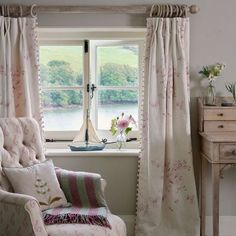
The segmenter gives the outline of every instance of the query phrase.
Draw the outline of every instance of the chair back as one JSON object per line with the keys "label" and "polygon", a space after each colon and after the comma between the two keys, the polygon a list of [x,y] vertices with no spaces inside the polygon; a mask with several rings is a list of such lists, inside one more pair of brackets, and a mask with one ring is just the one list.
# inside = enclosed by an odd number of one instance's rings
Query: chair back
{"label": "chair back", "polygon": [[23,167],[38,163],[45,160],[45,158],[42,140],[38,123],[34,119],[22,117],[23,118],[0,118],[0,188],[7,191],[11,191],[11,187],[7,180],[2,171],[2,167]]}

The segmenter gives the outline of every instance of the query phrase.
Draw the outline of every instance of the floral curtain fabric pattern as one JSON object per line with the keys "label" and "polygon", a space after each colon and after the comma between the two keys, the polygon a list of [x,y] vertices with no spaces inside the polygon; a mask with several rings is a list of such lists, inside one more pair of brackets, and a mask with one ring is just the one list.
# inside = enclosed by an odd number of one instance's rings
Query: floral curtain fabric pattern
{"label": "floral curtain fabric pattern", "polygon": [[141,148],[137,203],[136,236],[164,236],[168,235],[175,236],[195,236],[199,235],[199,220],[198,207],[192,160],[190,125],[190,112],[189,103],[190,99],[189,88],[189,18],[148,18],[147,23],[146,54],[145,59],[145,70],[143,84],[142,133],[142,146]]}
{"label": "floral curtain fabric pattern", "polygon": [[21,117],[23,116],[35,118],[40,124],[41,122],[40,107],[38,70],[39,66],[38,59],[38,47],[36,31],[36,18],[27,18],[23,17],[15,18],[0,16],[0,117]]}

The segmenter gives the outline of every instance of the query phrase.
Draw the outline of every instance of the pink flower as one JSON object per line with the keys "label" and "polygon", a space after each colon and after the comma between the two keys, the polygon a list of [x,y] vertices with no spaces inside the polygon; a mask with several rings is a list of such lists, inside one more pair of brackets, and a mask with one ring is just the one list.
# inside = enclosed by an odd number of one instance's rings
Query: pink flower
{"label": "pink flower", "polygon": [[126,129],[129,125],[129,120],[122,118],[120,118],[117,122],[117,127],[120,129]]}

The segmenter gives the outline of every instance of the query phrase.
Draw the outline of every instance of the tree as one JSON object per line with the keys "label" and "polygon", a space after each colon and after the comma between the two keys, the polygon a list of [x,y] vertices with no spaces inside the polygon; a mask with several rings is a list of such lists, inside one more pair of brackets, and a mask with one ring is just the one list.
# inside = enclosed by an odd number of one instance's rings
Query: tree
{"label": "tree", "polygon": [[[112,63],[108,63],[103,66],[102,65],[100,76],[100,84],[106,86],[128,86],[137,85],[138,81],[138,69],[134,67],[128,66],[130,65],[121,65]],[[100,92],[100,99],[101,103],[105,104],[106,103],[119,103],[123,102],[128,103],[136,103],[137,101],[137,95],[135,91],[127,90],[115,91],[117,90],[105,90]]]}
{"label": "tree", "polygon": [[[64,61],[54,60],[49,62],[48,62],[47,66],[41,66],[41,74],[43,86],[74,86],[82,83],[82,75],[74,72],[71,68],[69,63]],[[49,91],[44,93],[42,97],[43,103],[45,107],[51,107],[60,106],[62,107],[70,105],[82,105],[82,93],[74,90],[55,90],[53,91]]]}
{"label": "tree", "polygon": [[123,65],[112,63],[107,63],[101,67],[100,76],[100,84],[106,86],[122,86],[133,85],[137,85],[138,79],[138,69],[134,67],[132,67],[128,65]]}

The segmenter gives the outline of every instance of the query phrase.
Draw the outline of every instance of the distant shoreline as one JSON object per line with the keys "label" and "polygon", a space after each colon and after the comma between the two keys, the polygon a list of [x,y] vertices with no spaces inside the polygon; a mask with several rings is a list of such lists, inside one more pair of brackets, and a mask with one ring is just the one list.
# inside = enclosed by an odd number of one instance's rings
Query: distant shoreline
{"label": "distant shoreline", "polygon": [[[83,104],[78,104],[74,105],[70,105],[62,106],[57,106],[43,107],[43,110],[46,111],[54,110],[56,107],[59,111],[60,110],[71,108],[73,109],[74,108],[83,107]],[[130,102],[124,101],[124,103],[115,102],[111,103],[103,103],[98,105],[122,105],[120,106],[125,105],[129,105],[138,104],[138,102]]]}

